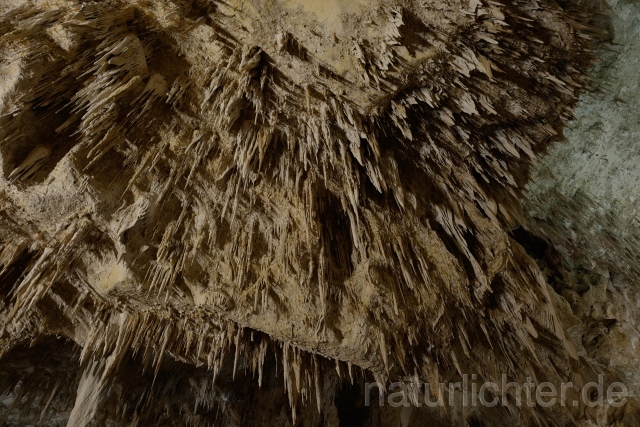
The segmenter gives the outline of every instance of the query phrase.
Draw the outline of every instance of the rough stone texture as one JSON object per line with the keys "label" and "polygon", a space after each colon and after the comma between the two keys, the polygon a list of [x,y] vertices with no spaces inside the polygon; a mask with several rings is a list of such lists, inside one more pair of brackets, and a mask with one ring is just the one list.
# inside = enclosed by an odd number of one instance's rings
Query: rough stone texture
{"label": "rough stone texture", "polygon": [[[526,208],[535,219],[547,219],[558,234],[553,244],[565,248],[566,253],[589,268],[599,265],[606,268],[624,268],[638,274],[640,267],[637,261],[638,242],[640,170],[636,165],[640,153],[639,96],[640,78],[637,71],[640,64],[640,31],[638,2],[613,2],[603,4],[602,11],[610,20],[611,41],[601,45],[597,53],[598,60],[592,74],[592,90],[584,93],[574,113],[576,118],[565,132],[567,143],[555,145],[534,171],[533,183],[529,186],[528,198],[532,201]],[[554,206],[575,203],[573,210],[561,206],[557,213],[558,217],[554,217]],[[593,211],[583,215],[584,209]],[[541,222],[537,227],[545,227]]]}
{"label": "rough stone texture", "polygon": [[[570,333],[574,341],[597,364],[618,371],[635,397],[640,394],[640,371],[638,367],[640,336],[638,321],[640,270],[640,169],[637,165],[640,157],[640,72],[640,3],[636,1],[612,1],[599,6],[607,20],[611,39],[600,45],[596,52],[598,60],[592,73],[592,89],[582,95],[574,113],[576,118],[565,132],[567,143],[555,145],[534,170],[524,205],[529,230],[550,242],[555,262],[544,261],[554,286],[572,319]],[[612,424],[625,415],[600,413],[598,426]],[[640,422],[637,415],[630,415],[638,405],[637,401],[629,404],[626,421],[630,426]]]}
{"label": "rough stone texture", "polygon": [[[63,425],[303,425],[415,425],[483,422],[487,425],[580,424],[620,419],[633,426],[634,400],[622,409],[514,407],[438,410],[362,407],[363,381],[457,382],[463,373],[498,382],[502,374],[523,384],[530,374],[540,381],[585,383],[602,371],[608,382],[633,371],[635,344],[622,346],[635,328],[636,308],[626,302],[635,278],[633,234],[615,225],[586,198],[582,216],[577,216],[570,196],[554,201],[546,197],[553,178],[538,178],[523,215],[520,200],[533,163],[552,143],[561,140],[591,62],[590,49],[603,33],[585,6],[539,2],[299,1],[14,1],[0,0],[0,266],[2,291],[0,369],[5,423]],[[586,242],[593,224],[616,253],[586,266],[595,253]],[[580,238],[551,217],[555,209],[574,219]],[[568,157],[555,154],[542,160],[552,168]],[[579,111],[594,102],[588,93]],[[569,138],[581,138],[579,125]],[[603,329],[616,331],[600,340]]]}

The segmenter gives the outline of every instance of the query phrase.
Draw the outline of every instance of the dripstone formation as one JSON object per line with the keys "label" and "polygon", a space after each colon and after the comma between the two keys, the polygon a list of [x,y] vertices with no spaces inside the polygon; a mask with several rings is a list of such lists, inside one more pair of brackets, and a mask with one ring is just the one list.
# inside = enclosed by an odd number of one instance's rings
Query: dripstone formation
{"label": "dripstone formation", "polygon": [[66,0],[0,1],[0,415],[3,425],[225,425],[232,426],[411,425],[593,425],[599,414],[582,403],[568,407],[523,406],[507,393],[505,405],[467,409],[462,407],[416,408],[420,395],[409,394],[409,407],[364,406],[364,382],[414,381],[431,384],[432,400],[458,392],[438,389],[438,383],[458,382],[465,375],[500,384],[501,380],[583,384],[604,374],[605,382],[620,380],[619,373],[595,363],[572,340],[562,305],[544,272],[511,231],[525,224],[520,202],[534,162],[551,144],[561,140],[581,91],[587,86],[592,46],[603,33],[583,6],[546,0],[513,1],[313,0],[130,0],[93,2]]}

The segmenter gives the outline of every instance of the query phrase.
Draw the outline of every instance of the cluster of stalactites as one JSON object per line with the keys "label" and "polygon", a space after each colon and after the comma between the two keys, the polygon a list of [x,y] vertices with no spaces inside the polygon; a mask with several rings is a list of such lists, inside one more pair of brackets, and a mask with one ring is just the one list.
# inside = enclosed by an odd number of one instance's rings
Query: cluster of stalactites
{"label": "cluster of stalactites", "polygon": [[[459,31],[445,36],[435,28],[424,62],[409,65],[399,52],[409,26],[402,8],[389,8],[380,48],[354,41],[352,54],[372,104],[365,107],[332,90],[339,78],[321,63],[313,80],[300,85],[245,33],[227,34],[213,9],[206,17],[172,16],[171,32],[153,10],[89,2],[50,11],[29,3],[5,13],[0,21],[3,54],[19,55],[18,68],[36,73],[32,83],[18,79],[7,111],[2,111],[3,219],[27,211],[2,237],[4,247],[0,260],[4,273],[19,263],[25,271],[13,282],[5,322],[14,326],[11,342],[19,341],[21,320],[37,318],[50,300],[74,326],[65,331],[83,347],[81,358],[90,386],[99,391],[125,358],[138,353],[143,365],[159,366],[165,351],[193,365],[205,364],[216,376],[226,355],[234,354],[234,373],[240,359],[260,377],[267,350],[275,344],[293,413],[299,402],[315,400],[320,410],[320,354],[340,365],[360,366],[378,379],[416,377],[436,382],[472,371],[494,381],[502,370],[515,377],[541,371],[544,377],[568,376],[577,353],[566,336],[538,267],[507,234],[521,218],[518,199],[535,156],[561,135],[584,79],[586,26],[542,1],[534,5],[482,3],[472,2]],[[55,213],[60,220],[52,227],[49,216],[28,211],[27,200],[44,189],[83,195],[70,212]],[[313,54],[300,55],[304,44],[285,34],[277,40],[279,54],[292,61],[314,62]],[[197,46],[202,35],[214,40],[217,56],[203,61]],[[32,119],[52,125],[42,142],[27,125]],[[103,289],[97,284],[110,271],[124,271],[122,280]],[[71,419],[86,420],[97,407],[80,402]],[[347,336],[341,315],[363,328],[360,337]],[[553,25],[570,24],[565,33],[554,33]],[[25,192],[20,208],[12,194]],[[548,366],[563,366],[560,374]]]}

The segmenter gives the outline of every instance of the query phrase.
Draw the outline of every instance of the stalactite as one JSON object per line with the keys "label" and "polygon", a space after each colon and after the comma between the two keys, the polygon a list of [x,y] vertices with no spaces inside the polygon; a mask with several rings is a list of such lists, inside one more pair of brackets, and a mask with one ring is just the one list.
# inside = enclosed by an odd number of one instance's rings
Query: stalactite
{"label": "stalactite", "polygon": [[[276,364],[290,408],[291,423],[324,415],[332,383],[355,382],[353,368],[368,379],[440,382],[472,372],[494,382],[500,372],[520,381],[529,370],[543,380],[578,376],[588,365],[570,341],[539,268],[509,233],[524,221],[519,202],[532,162],[553,142],[558,140],[586,79],[590,60],[587,36],[598,32],[587,16],[571,15],[551,1],[498,3],[475,0],[464,10],[426,6],[413,1],[381,3],[346,16],[363,36],[345,32],[340,19],[311,19],[306,6],[262,5],[260,11],[250,2],[155,1],[55,2],[35,1],[0,8],[0,54],[18,57],[19,79],[2,85],[0,142],[0,219],[11,218],[16,222],[0,234],[2,275],[14,266],[22,270],[5,292],[4,327],[42,317],[47,320],[37,333],[32,327],[1,341],[0,356],[15,347],[19,335],[60,334],[80,345],[78,394],[68,425],[84,425],[106,419],[102,404],[135,392],[123,389],[123,376],[141,366],[148,387],[133,401],[121,401],[113,418],[152,422],[175,402],[160,393],[180,388],[181,377],[168,377],[164,367],[175,362],[206,371],[210,378],[190,385],[195,397],[194,410],[183,414],[185,425],[199,425],[198,408],[230,414],[224,398],[214,396],[221,381],[257,374],[257,387],[266,387]],[[517,416],[553,419],[554,412],[520,407]],[[24,250],[32,254],[26,265],[21,261]],[[277,26],[265,17],[281,16]],[[314,400],[318,414],[308,415]]]}

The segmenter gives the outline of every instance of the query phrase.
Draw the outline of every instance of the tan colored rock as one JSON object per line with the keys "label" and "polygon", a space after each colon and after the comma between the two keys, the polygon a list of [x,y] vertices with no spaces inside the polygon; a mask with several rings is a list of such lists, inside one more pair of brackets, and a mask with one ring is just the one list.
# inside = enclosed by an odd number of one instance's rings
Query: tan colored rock
{"label": "tan colored rock", "polygon": [[[63,383],[22,370],[7,390],[9,415],[18,406],[26,418],[58,419],[71,425],[209,424],[215,419],[227,425],[328,425],[347,421],[342,382],[387,381],[457,382],[464,374],[499,383],[503,374],[512,381],[588,382],[597,372],[567,330],[567,315],[540,268],[510,232],[525,221],[519,202],[532,164],[550,144],[561,139],[591,63],[589,40],[601,31],[589,24],[590,15],[543,0],[532,3],[383,1],[124,1],[80,2],[68,0],[15,3],[0,0],[0,234],[3,307],[0,364],[29,359],[26,345],[56,334],[71,343],[51,343],[58,359],[76,349],[79,356],[49,369],[66,377]],[[596,419],[581,405],[569,408],[482,408],[479,412],[375,409],[381,423],[454,422],[482,418],[523,424]],[[78,387],[73,399],[58,390]]]}

